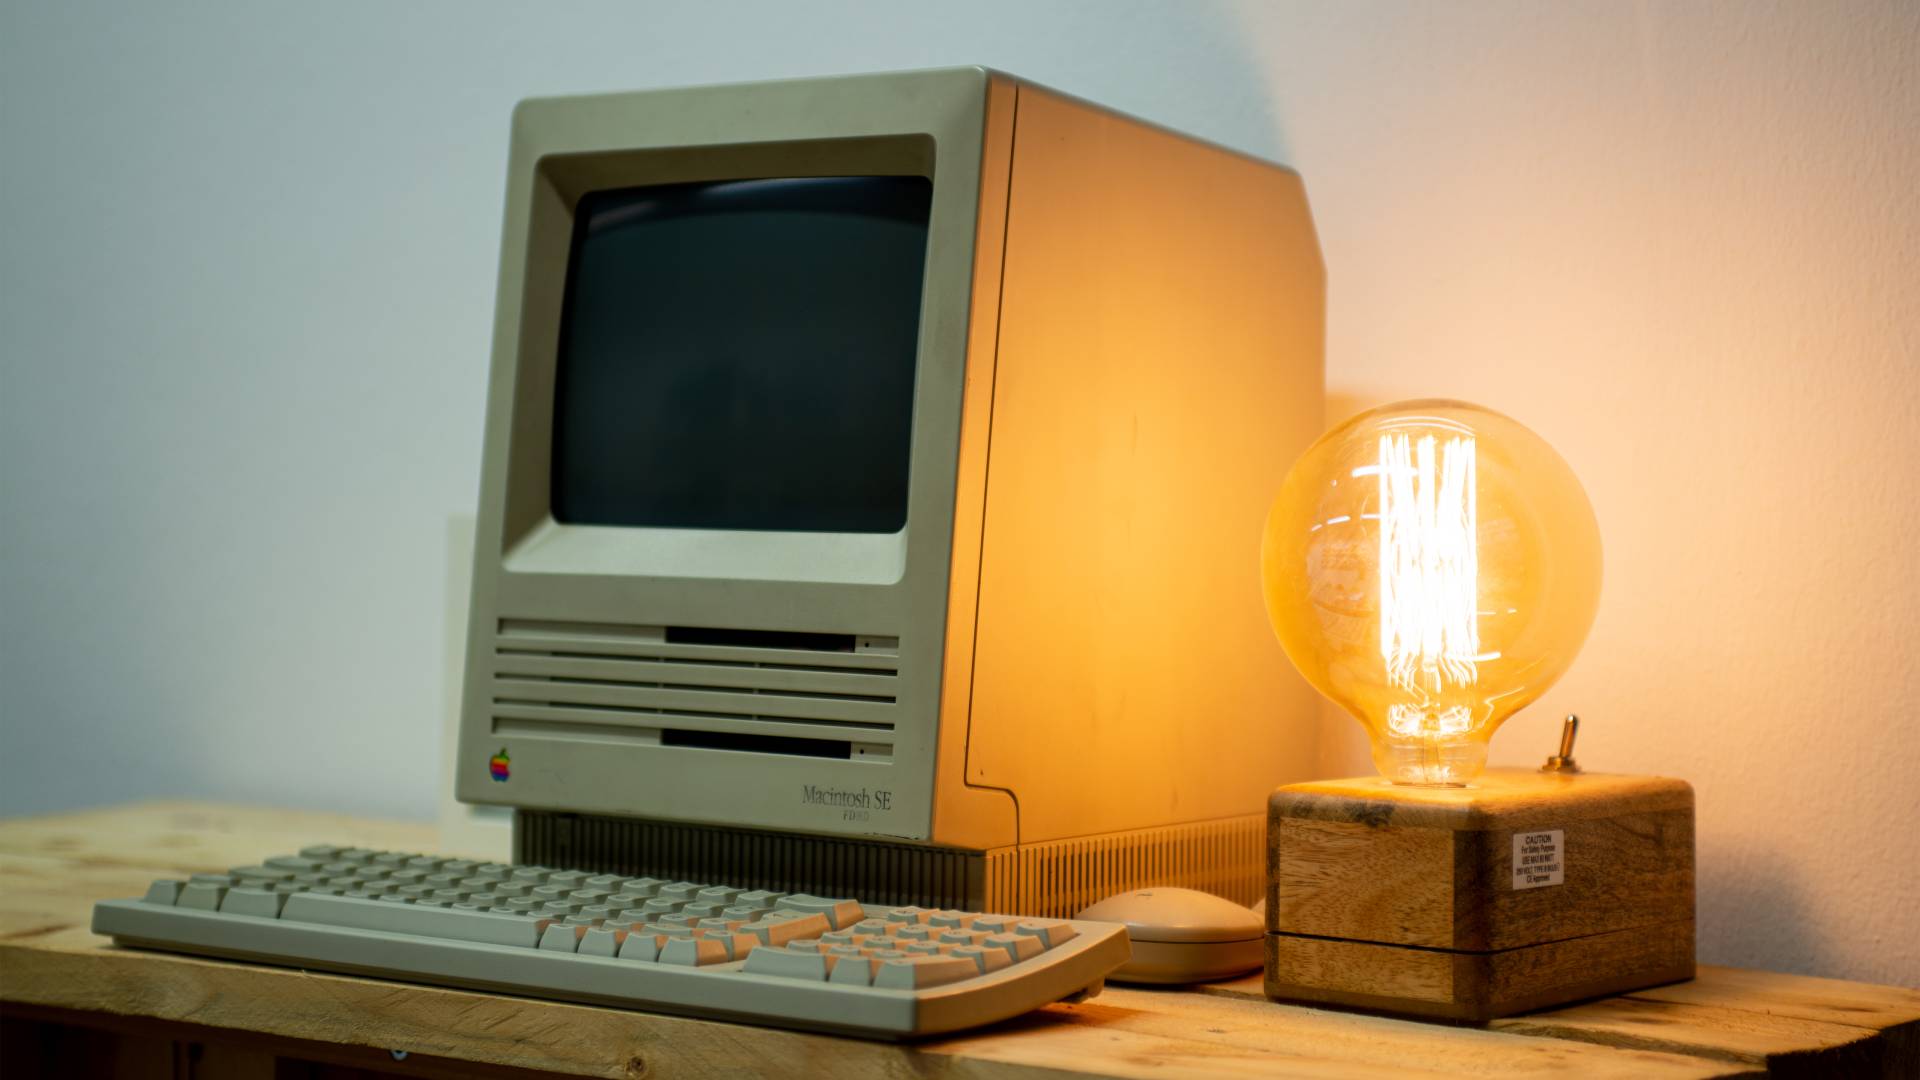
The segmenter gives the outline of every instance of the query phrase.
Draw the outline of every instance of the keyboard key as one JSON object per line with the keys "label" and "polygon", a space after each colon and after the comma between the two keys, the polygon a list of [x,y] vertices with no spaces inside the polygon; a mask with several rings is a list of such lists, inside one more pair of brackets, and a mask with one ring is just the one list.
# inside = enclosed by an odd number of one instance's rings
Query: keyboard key
{"label": "keyboard key", "polygon": [[924,922],[933,914],[933,910],[912,906],[904,906],[890,909],[883,913],[883,918],[892,923],[915,923]]}
{"label": "keyboard key", "polygon": [[754,890],[739,894],[734,899],[734,904],[771,909],[783,894],[765,890]]}
{"label": "keyboard key", "polygon": [[835,959],[817,952],[795,951],[779,948],[755,948],[747,955],[743,969],[746,973],[821,982],[827,979]]}
{"label": "keyboard key", "polygon": [[578,938],[576,934],[576,928],[553,922],[546,927],[540,938],[538,946],[543,951],[575,952],[578,945]]}
{"label": "keyboard key", "polygon": [[177,880],[161,879],[152,882],[143,898],[143,902],[165,906],[173,906],[179,897],[183,883]]}
{"label": "keyboard key", "polygon": [[752,935],[725,929],[711,929],[703,928],[694,932],[702,938],[719,942],[725,947],[731,959],[738,961],[747,957],[753,952],[764,947],[759,939]]}
{"label": "keyboard key", "polygon": [[1010,960],[1016,963],[1039,955],[1045,948],[1042,942],[1034,936],[1008,933],[989,935],[981,944],[984,947],[1004,950]]}
{"label": "keyboard key", "polygon": [[263,865],[270,868],[284,869],[298,872],[314,870],[322,866],[325,860],[302,856],[275,856],[264,860]]}
{"label": "keyboard key", "polygon": [[245,915],[278,919],[285,896],[269,890],[251,887],[236,887],[227,891],[225,898],[221,902],[219,909],[222,913]]}
{"label": "keyboard key", "polygon": [[659,957],[659,963],[686,966],[706,966],[728,962],[731,958],[728,949],[721,941],[702,938],[676,939],[669,939],[662,948]]}
{"label": "keyboard key", "polygon": [[660,950],[659,939],[650,934],[639,932],[629,932],[623,940],[617,953],[618,958],[622,960],[642,962],[657,962]]}
{"label": "keyboard key", "polygon": [[227,890],[225,886],[201,882],[189,882],[181,891],[175,903],[177,907],[202,910],[217,911]]}
{"label": "keyboard key", "polygon": [[872,985],[876,988],[901,989],[920,989],[958,981],[978,974],[977,965],[965,959],[942,956],[914,956],[883,961],[875,972]]}
{"label": "keyboard key", "polygon": [[324,862],[336,859],[342,851],[347,849],[332,845],[321,844],[304,847],[299,850],[300,856]]}
{"label": "keyboard key", "polygon": [[977,946],[962,946],[954,949],[949,955],[956,958],[969,960],[977,964],[981,974],[993,972],[1009,966],[1012,962],[1005,950],[990,948],[984,948]]}
{"label": "keyboard key", "polygon": [[549,874],[545,884],[563,887],[568,890],[580,887],[589,875],[583,872],[573,871],[557,871]]}
{"label": "keyboard key", "polygon": [[827,898],[806,894],[787,894],[777,902],[777,908],[825,915],[835,930],[853,924],[864,918],[864,911],[859,903],[850,899]]}
{"label": "keyboard key", "polygon": [[473,912],[452,908],[428,908],[341,896],[337,897],[305,893],[289,897],[281,913],[282,921],[315,923],[357,929],[381,931],[488,944],[534,948],[540,941],[541,922],[487,912]]}
{"label": "keyboard key", "polygon": [[683,903],[690,902],[705,886],[696,883],[684,882],[675,882],[660,886],[655,895],[662,899],[679,901]]}
{"label": "keyboard key", "polygon": [[841,956],[836,958],[828,978],[829,983],[841,985],[871,986],[874,963],[870,958]]}
{"label": "keyboard key", "polygon": [[1026,920],[1015,925],[1013,933],[1040,938],[1046,947],[1050,948],[1063,944],[1077,935],[1074,929],[1065,922],[1058,921]]}
{"label": "keyboard key", "polygon": [[603,874],[589,877],[584,881],[584,886],[603,890],[609,894],[620,891],[620,887],[625,879],[618,875],[610,874]]}
{"label": "keyboard key", "polygon": [[578,954],[585,955],[607,957],[615,957],[621,940],[626,934],[615,930],[601,927],[589,928],[581,937],[577,950]]}
{"label": "keyboard key", "polygon": [[816,938],[829,931],[830,927],[824,915],[812,914],[785,919],[769,918],[757,922],[743,924],[737,928],[738,932],[751,935],[763,945],[782,946],[791,941],[804,938]]}
{"label": "keyboard key", "polygon": [[285,880],[291,878],[293,871],[261,866],[244,866],[235,868],[230,872],[237,878],[248,881],[272,881]]}

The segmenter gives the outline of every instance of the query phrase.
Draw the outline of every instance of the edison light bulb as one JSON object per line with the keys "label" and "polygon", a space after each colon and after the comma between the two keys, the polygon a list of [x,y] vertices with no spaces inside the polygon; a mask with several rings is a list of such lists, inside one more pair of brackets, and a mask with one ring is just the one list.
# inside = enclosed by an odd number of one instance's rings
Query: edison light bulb
{"label": "edison light bulb", "polygon": [[1504,415],[1468,403],[1438,399],[1403,402],[1362,413],[1322,437],[1293,465],[1267,518],[1261,561],[1268,614],[1287,654],[1311,684],[1366,725],[1376,766],[1395,783],[1465,784],[1484,769],[1488,738],[1505,719],[1542,694],[1569,667],[1592,625],[1601,581],[1601,549],[1595,517],[1578,479],[1546,441]]}

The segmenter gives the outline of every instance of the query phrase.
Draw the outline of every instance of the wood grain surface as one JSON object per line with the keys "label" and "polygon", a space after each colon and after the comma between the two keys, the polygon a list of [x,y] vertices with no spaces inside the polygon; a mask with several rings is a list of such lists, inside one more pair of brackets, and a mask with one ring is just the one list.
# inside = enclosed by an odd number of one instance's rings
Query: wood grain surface
{"label": "wood grain surface", "polygon": [[[1276,997],[1476,1021],[1681,979],[1693,975],[1695,858],[1693,798],[1688,784],[1664,778],[1493,769],[1470,788],[1421,788],[1366,778],[1291,785],[1273,792],[1269,803],[1268,984]],[[1562,881],[1541,887],[1517,888],[1513,880],[1515,836],[1542,830],[1558,831]]]}
{"label": "wood grain surface", "polygon": [[[1492,769],[1475,788],[1424,788],[1390,784],[1373,777],[1290,785],[1272,793],[1269,816],[1269,931],[1417,947],[1479,951],[1509,949],[1694,917],[1693,794],[1684,782],[1662,778],[1584,774],[1576,778],[1516,769]],[[1513,833],[1540,829],[1562,830],[1565,879],[1560,885],[1516,890],[1511,883]]]}
{"label": "wood grain surface", "polygon": [[[93,900],[139,894],[152,877],[238,865],[320,840],[433,850],[432,828],[323,815],[165,803],[0,824],[0,1041],[14,1054],[30,1029],[37,1045],[77,1062],[92,1052],[130,1064],[123,1074],[175,1076],[190,1042],[197,1076],[248,1075],[289,1057],[414,1076],[555,1074],[630,1078],[732,1075],[869,1077],[1282,1076],[1694,1077],[1740,1075],[1810,1063],[1839,1063],[1912,1076],[1920,1057],[1920,992],[1709,967],[1693,982],[1474,1028],[1270,1003],[1255,978],[1185,991],[1114,987],[1083,1005],[1057,1005],[955,1038],[899,1045],[116,948],[85,929]],[[114,1031],[116,1042],[62,1033]]]}

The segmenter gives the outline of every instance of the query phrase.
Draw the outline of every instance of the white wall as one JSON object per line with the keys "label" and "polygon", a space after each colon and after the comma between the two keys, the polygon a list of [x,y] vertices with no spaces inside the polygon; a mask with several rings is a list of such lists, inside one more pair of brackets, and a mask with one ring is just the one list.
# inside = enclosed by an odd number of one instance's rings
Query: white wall
{"label": "white wall", "polygon": [[[1589,648],[1563,684],[1495,741],[1495,759],[1527,763],[1546,753],[1558,712],[1577,708],[1590,722],[1579,755],[1592,767],[1685,775],[1700,796],[1701,958],[1920,985],[1914,642],[1920,631],[1914,443],[1920,389],[1920,5],[1345,5],[769,3],[737,5],[7,5],[0,13],[0,813],[184,794],[428,817],[436,799],[444,522],[473,504],[509,107],[525,95],[975,62],[992,64],[1300,168],[1308,182],[1331,276],[1328,375],[1337,415],[1398,397],[1453,394],[1509,411],[1552,439],[1589,484],[1609,549],[1607,596]],[[1328,768],[1366,769],[1354,751]]]}

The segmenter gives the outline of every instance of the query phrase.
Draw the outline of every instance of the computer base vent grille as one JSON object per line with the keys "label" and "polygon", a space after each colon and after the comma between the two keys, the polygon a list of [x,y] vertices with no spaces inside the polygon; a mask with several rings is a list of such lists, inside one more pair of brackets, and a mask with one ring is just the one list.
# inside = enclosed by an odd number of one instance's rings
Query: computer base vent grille
{"label": "computer base vent grille", "polygon": [[514,845],[516,862],[764,889],[860,899],[865,902],[978,910],[984,868],[978,852],[861,839],[824,837],[739,828],[725,828],[629,818],[522,810],[515,814]]}
{"label": "computer base vent grille", "polygon": [[983,852],[856,838],[836,838],[606,816],[522,810],[515,816],[514,845],[516,862],[835,896],[852,896],[873,904],[904,904],[1065,918],[1114,893],[1149,886],[1178,886],[1203,890],[1249,906],[1262,896],[1265,876],[1265,818],[1262,814],[990,850]]}
{"label": "computer base vent grille", "polygon": [[987,852],[985,910],[1048,917],[1071,917],[1088,905],[1118,893],[1151,886],[1176,886],[1208,892],[1250,907],[1265,894],[1266,815],[1255,815],[1033,844]]}

